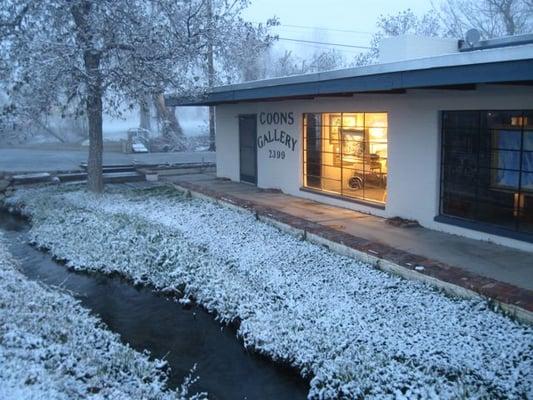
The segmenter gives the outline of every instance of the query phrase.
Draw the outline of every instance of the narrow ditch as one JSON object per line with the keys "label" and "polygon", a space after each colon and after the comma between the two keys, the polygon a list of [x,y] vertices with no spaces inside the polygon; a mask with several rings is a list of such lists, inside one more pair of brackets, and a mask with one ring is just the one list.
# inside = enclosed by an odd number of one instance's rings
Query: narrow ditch
{"label": "narrow ditch", "polygon": [[123,342],[128,343],[138,351],[149,350],[153,357],[166,359],[170,367],[169,386],[174,388],[181,383],[193,365],[197,365],[196,375],[201,377],[192,390],[209,392],[209,399],[305,399],[309,389],[309,384],[293,370],[276,364],[262,356],[246,351],[236,337],[234,329],[220,324],[212,316],[198,306],[184,307],[172,299],[156,293],[148,287],[135,287],[123,279],[102,274],[74,272],[54,261],[50,255],[36,249],[27,243],[28,221],[0,209],[0,229],[8,241],[10,252],[21,262],[21,270],[28,278],[59,286],[72,291],[82,304],[106,323],[109,329],[119,334]]}

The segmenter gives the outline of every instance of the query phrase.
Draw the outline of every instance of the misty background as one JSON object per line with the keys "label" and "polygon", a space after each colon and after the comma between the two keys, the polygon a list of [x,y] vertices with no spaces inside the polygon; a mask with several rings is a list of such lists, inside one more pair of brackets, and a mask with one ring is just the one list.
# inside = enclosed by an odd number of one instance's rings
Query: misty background
{"label": "misty background", "polygon": [[[209,60],[201,59],[199,69],[204,69],[206,89],[222,84],[315,72],[370,64],[378,62],[380,38],[408,34],[462,38],[466,29],[477,28],[485,38],[531,32],[533,28],[533,8],[531,0],[399,0],[395,1],[375,0],[371,2],[348,0],[250,0],[240,0],[241,9],[235,16],[235,22],[245,37],[239,38],[242,51],[220,49],[214,51],[215,62],[209,72]],[[192,143],[175,145],[172,150],[213,150],[214,125],[207,107],[180,107],[168,110],[155,99],[141,100],[134,104],[115,104],[112,115],[106,111],[103,116],[103,138],[105,143],[119,142],[128,138],[128,131],[142,126],[150,137],[163,137],[170,124],[174,135],[185,137]],[[88,129],[85,117],[65,118],[57,113],[47,113],[13,135],[0,135],[0,145],[59,143],[76,143],[82,146],[88,146]],[[8,103],[10,99],[0,91],[0,103]],[[209,0],[213,5],[217,7],[217,0]],[[30,115],[25,120],[31,120],[34,116]]]}
{"label": "misty background", "polygon": [[[243,18],[253,23],[263,23],[266,18],[277,17],[280,23],[270,31],[279,37],[268,50],[264,62],[268,63],[281,57],[289,51],[296,59],[302,60],[310,59],[315,53],[333,50],[345,59],[339,62],[339,67],[348,66],[364,49],[350,46],[370,47],[371,36],[377,32],[376,22],[380,15],[397,13],[403,10],[410,9],[422,16],[432,8],[430,0],[400,0],[392,1],[382,0],[374,1],[334,0],[326,2],[322,0],[252,0],[248,8],[244,10]],[[208,109],[204,107],[177,107],[176,114],[186,136],[199,136],[208,134]],[[120,140],[128,129],[139,125],[139,110],[132,110],[120,119],[104,116],[104,140]],[[273,69],[267,72],[268,78],[277,75]],[[152,127],[157,125],[157,119],[152,114]],[[319,42],[336,44],[319,44]]]}

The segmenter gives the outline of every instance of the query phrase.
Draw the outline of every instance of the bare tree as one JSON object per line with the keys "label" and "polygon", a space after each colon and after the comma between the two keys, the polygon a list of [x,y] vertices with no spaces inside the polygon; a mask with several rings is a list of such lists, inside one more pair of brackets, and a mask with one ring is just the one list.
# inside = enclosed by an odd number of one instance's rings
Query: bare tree
{"label": "bare tree", "polygon": [[150,105],[151,103],[147,97],[148,96],[146,96],[139,101],[139,127],[148,131],[151,131],[151,110]]}
{"label": "bare tree", "polygon": [[[3,0],[8,12],[0,14],[3,38],[0,53],[2,78],[7,84],[7,92],[10,100],[31,99],[33,110],[45,113],[54,107],[64,113],[87,116],[89,133],[88,188],[95,192],[103,191],[102,166],[102,118],[104,111],[112,115],[119,113],[125,104],[134,103],[148,94],[161,93],[169,86],[178,92],[187,93],[197,90],[197,81],[193,69],[201,43],[197,38],[204,34],[205,23],[190,13],[204,1],[154,0],[150,1],[132,0]],[[168,10],[172,10],[170,21]]]}
{"label": "bare tree", "polygon": [[158,121],[162,125],[161,130],[162,135],[166,142],[176,150],[185,150],[184,133],[175,113],[175,108],[166,106],[165,99],[163,93],[160,93],[154,96],[154,102],[156,109]]}
{"label": "bare tree", "polygon": [[529,0],[443,0],[439,2],[432,2],[433,10],[419,17],[410,9],[391,15],[381,15],[377,22],[378,31],[374,34],[371,40],[371,49],[367,52],[359,54],[354,61],[354,65],[365,65],[377,62],[379,55],[379,44],[382,38],[407,34],[414,34],[424,36],[433,36],[463,38],[468,29],[475,28],[479,30],[484,38],[491,38],[501,36],[533,32],[533,1]]}
{"label": "bare tree", "polygon": [[239,20],[231,29],[226,32],[231,43],[229,46],[223,46],[221,42],[216,48],[216,64],[217,70],[215,76],[215,83],[220,84],[256,80],[265,78],[267,73],[267,68],[265,64],[265,60],[268,56],[268,51],[277,37],[270,34],[270,29],[278,24],[277,19],[270,19],[266,23],[254,24],[244,21],[237,17]]}
{"label": "bare tree", "polygon": [[305,61],[297,57],[290,51],[286,50],[282,55],[274,59],[270,68],[268,72],[268,76],[273,77],[279,77],[295,75],[305,73],[305,67],[306,69]]}
{"label": "bare tree", "polygon": [[371,38],[370,49],[366,52],[359,54],[355,59],[353,64],[357,66],[371,64],[377,62],[379,57],[379,44],[384,37],[389,37],[407,34],[414,34],[424,36],[440,36],[442,31],[438,17],[432,12],[427,13],[420,17],[415,14],[411,9],[407,9],[396,14],[381,15],[376,23],[378,30]]}
{"label": "bare tree", "polygon": [[274,59],[270,68],[267,72],[268,76],[273,77],[280,77],[300,74],[321,72],[346,67],[346,61],[344,56],[338,51],[334,49],[328,49],[330,50],[317,51],[313,53],[311,57],[307,58],[303,58],[296,56],[290,51],[286,51],[280,56]]}
{"label": "bare tree", "polygon": [[[203,68],[206,84],[208,89],[220,84],[256,79],[260,77],[260,66],[258,62],[262,54],[276,38],[269,33],[271,27],[277,24],[277,19],[269,19],[263,24],[253,24],[244,20],[241,15],[249,4],[249,0],[206,0],[201,8],[197,12],[204,16],[207,26],[203,44],[200,54],[204,57]],[[215,150],[214,107],[209,108],[209,124],[210,150]]]}
{"label": "bare tree", "polygon": [[533,2],[530,0],[444,0],[438,3],[433,3],[433,7],[439,16],[444,27],[445,27],[445,35],[462,38],[468,29],[475,28],[479,30],[484,38],[490,38],[502,36],[533,32]]}
{"label": "bare tree", "polygon": [[327,50],[315,52],[311,58],[308,62],[309,67],[308,67],[306,72],[312,73],[315,72],[319,72],[337,69],[346,66],[346,61],[343,55],[338,50],[332,49]]}

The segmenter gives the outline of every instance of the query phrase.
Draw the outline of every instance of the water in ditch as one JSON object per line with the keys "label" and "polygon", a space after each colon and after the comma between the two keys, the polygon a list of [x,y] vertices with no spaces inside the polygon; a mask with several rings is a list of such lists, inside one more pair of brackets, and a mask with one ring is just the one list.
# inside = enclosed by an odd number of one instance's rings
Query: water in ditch
{"label": "water in ditch", "polygon": [[64,266],[53,261],[50,255],[42,252],[27,244],[26,239],[29,227],[27,221],[0,210],[0,228],[8,239],[11,253],[21,261],[22,272],[32,279],[55,285],[59,285],[74,292],[83,305],[101,318],[111,330],[119,334],[122,340],[138,350],[149,350],[154,357],[167,359],[170,367],[169,387],[174,387],[180,384],[193,365],[197,365],[196,374],[201,378],[192,389],[208,392],[211,399],[305,399],[309,385],[292,370],[280,366],[262,357],[245,351],[232,329],[221,325],[208,313],[196,306],[186,309],[175,301],[155,293],[150,288],[137,288],[122,279],[99,274],[87,274],[70,271]]}

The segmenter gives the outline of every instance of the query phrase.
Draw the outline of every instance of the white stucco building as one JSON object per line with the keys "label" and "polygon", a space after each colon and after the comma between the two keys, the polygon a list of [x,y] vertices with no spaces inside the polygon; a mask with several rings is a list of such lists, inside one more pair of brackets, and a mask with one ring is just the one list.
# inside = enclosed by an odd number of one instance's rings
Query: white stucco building
{"label": "white stucco building", "polygon": [[218,87],[201,100],[166,99],[170,105],[215,105],[217,176],[279,190],[285,193],[388,218],[397,217],[416,220],[424,227],[533,251],[533,34],[519,37],[486,41],[470,46],[454,40],[407,38],[397,38],[384,42],[382,49],[383,64]]}

